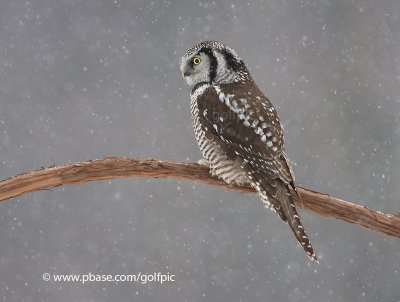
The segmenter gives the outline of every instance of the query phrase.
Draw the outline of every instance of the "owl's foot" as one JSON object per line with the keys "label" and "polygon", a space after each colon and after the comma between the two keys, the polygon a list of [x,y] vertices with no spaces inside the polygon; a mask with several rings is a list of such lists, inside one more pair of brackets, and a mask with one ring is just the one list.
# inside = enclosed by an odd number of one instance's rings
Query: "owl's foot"
{"label": "owl's foot", "polygon": [[210,166],[208,161],[207,160],[203,158],[203,159],[198,160],[197,163],[198,164],[206,167],[210,169],[210,175],[214,177],[217,176],[214,171]]}
{"label": "owl's foot", "polygon": [[210,167],[210,166],[207,160],[203,158],[203,159],[198,160],[197,163],[198,164],[203,166]]}

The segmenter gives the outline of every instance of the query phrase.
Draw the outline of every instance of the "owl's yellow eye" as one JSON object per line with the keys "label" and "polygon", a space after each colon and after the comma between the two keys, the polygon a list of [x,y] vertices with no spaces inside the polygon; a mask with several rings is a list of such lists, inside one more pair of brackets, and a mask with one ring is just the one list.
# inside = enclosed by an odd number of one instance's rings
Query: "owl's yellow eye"
{"label": "owl's yellow eye", "polygon": [[201,60],[199,57],[194,57],[193,60],[193,64],[196,65],[200,64]]}

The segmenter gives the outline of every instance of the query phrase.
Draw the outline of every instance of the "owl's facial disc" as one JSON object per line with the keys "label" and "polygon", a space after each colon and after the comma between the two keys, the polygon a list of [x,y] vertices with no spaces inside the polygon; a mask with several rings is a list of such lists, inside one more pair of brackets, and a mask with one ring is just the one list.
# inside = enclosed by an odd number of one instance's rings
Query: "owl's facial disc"
{"label": "owl's facial disc", "polygon": [[181,70],[183,78],[185,79],[188,85],[192,87],[198,83],[203,82],[210,82],[210,58],[203,52],[198,52],[189,57],[183,57],[181,65]]}

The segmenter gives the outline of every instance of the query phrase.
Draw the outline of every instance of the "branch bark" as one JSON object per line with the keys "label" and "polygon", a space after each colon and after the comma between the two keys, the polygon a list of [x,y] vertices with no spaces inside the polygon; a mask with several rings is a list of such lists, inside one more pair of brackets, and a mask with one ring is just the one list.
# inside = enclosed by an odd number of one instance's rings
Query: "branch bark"
{"label": "branch bark", "polygon": [[[68,184],[74,184],[102,180],[132,177],[153,178],[172,178],[198,181],[231,190],[236,190],[248,193],[255,193],[254,189],[244,186],[230,186],[215,177],[210,176],[208,168],[197,164],[187,164],[151,159],[139,159],[120,157],[107,157],[107,158],[75,163],[62,166],[47,168],[22,174],[0,181],[0,201],[38,190],[47,189]],[[301,203],[293,191],[292,194],[297,206],[320,215],[334,218],[354,224],[392,236],[400,238],[400,216],[387,214],[371,210],[363,206],[358,205],[307,189],[299,188],[302,199]]]}

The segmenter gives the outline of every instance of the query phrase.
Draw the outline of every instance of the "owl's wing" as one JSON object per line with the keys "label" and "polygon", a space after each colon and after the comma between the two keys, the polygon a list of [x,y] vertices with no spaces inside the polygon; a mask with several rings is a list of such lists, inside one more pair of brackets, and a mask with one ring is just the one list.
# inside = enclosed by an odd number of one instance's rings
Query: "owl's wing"
{"label": "owl's wing", "polygon": [[294,177],[285,155],[284,148],[283,130],[278,118],[277,113],[272,104],[256,86],[252,85],[255,89],[250,92],[246,84],[235,83],[208,87],[198,99],[198,106],[203,119],[211,128],[214,134],[241,154],[246,154],[246,157],[251,157],[261,165],[260,168],[264,169],[271,177],[279,178],[287,184],[294,184]]}
{"label": "owl's wing", "polygon": [[208,138],[217,142],[232,161],[238,161],[246,173],[255,188],[266,204],[277,212],[283,221],[288,222],[297,239],[303,247],[310,259],[316,260],[315,254],[299,218],[289,190],[288,185],[295,187],[293,174],[288,163],[284,150],[283,131],[276,112],[271,103],[255,85],[252,91],[246,85],[235,83],[208,87],[197,99],[200,122]]}
{"label": "owl's wing", "polygon": [[[258,148],[251,143],[255,141],[258,145],[261,137],[250,128],[245,126],[236,113],[235,113],[220,100],[214,87],[207,87],[197,99],[200,123],[208,139],[213,141],[218,144],[225,153],[233,162],[238,161],[245,171],[246,169],[249,177],[254,177],[249,174],[252,167],[256,162],[259,171],[269,179],[268,183],[262,191],[271,196],[276,196],[278,175],[274,172],[273,157],[274,159],[273,151],[259,144]],[[273,198],[265,198],[266,204],[277,212],[284,221],[288,220],[282,211],[279,201]],[[261,152],[265,153],[264,157]]]}

